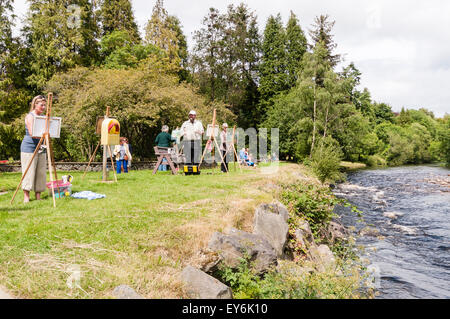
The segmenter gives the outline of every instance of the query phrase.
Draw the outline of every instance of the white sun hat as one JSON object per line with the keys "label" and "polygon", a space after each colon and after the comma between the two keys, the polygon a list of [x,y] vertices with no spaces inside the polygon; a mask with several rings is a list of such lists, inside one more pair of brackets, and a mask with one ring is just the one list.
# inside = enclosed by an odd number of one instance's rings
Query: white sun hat
{"label": "white sun hat", "polygon": [[191,115],[196,115],[196,112],[193,110],[192,109],[189,113],[189,115],[193,114]]}

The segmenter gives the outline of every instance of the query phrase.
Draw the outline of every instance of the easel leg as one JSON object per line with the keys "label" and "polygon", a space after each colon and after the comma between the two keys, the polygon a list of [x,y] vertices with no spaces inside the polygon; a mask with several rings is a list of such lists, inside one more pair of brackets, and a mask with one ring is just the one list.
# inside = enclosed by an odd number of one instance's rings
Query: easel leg
{"label": "easel leg", "polygon": [[[219,154],[221,158],[223,164],[224,162],[225,165],[224,159],[220,150],[220,148],[216,140],[217,139],[214,139],[215,145],[216,145],[218,150],[219,150]],[[228,169],[226,165],[225,166],[224,164],[226,172],[228,173]]]}
{"label": "easel leg", "polygon": [[93,154],[90,159],[87,167],[86,168],[82,177],[83,180],[85,176],[89,167],[90,167],[90,165],[95,157],[97,151],[101,143],[101,142],[100,140]]}
{"label": "easel leg", "polygon": [[52,161],[51,152],[50,139],[48,134],[46,132],[45,136],[45,140],[47,147],[47,154],[49,170],[50,180],[51,184],[53,203],[53,205],[56,209],[55,191],[53,183],[54,182],[52,166]]}
{"label": "easel leg", "polygon": [[114,174],[115,181],[117,184],[117,177],[114,165],[113,160],[112,154],[111,147],[112,146],[108,145],[110,156],[111,163],[113,172]]}
{"label": "easel leg", "polygon": [[153,171],[153,174],[156,174],[158,168],[162,161],[162,157],[160,156],[159,155],[158,160],[155,167]]}
{"label": "easel leg", "polygon": [[10,203],[11,204],[12,204],[21,185],[25,177],[28,172],[29,168],[30,168],[33,161],[37,153],[41,146],[44,139],[44,136],[42,136],[33,154],[31,159],[28,164],[26,169],[23,174],[21,179],[11,200]]}
{"label": "easel leg", "polygon": [[234,146],[234,143],[233,146],[234,153],[236,157],[236,161],[238,161],[239,168],[241,173],[242,173],[242,170],[240,161],[238,157],[237,152]]}

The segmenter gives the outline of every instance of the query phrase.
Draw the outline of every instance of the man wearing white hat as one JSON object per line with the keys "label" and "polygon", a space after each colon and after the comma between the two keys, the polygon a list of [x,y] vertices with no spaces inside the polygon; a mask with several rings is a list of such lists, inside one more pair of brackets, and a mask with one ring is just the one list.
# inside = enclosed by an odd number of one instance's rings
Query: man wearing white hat
{"label": "man wearing white hat", "polygon": [[200,163],[202,146],[201,141],[204,130],[202,123],[196,119],[196,113],[193,109],[189,113],[189,120],[184,122],[181,127],[181,130],[183,137],[184,152],[186,156],[186,164],[196,165]]}

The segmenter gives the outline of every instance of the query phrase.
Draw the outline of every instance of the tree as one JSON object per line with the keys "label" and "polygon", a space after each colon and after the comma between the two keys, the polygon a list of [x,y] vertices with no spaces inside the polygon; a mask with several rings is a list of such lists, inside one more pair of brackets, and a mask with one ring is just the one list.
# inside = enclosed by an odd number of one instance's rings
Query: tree
{"label": "tree", "polygon": [[176,20],[169,20],[169,16],[163,5],[163,0],[157,0],[153,10],[152,15],[146,26],[145,41],[147,44],[151,44],[165,51],[170,61],[179,68],[181,60],[179,53],[179,43],[176,30],[172,29]]}
{"label": "tree", "polygon": [[101,5],[100,13],[100,17],[102,28],[102,36],[107,35],[117,30],[126,31],[130,34],[132,41],[136,44],[140,42],[140,37],[138,29],[132,9],[132,6],[130,0],[102,0]]}
{"label": "tree", "polygon": [[334,41],[332,33],[331,33],[335,23],[335,21],[329,21],[330,17],[327,15],[321,15],[316,17],[313,25],[309,32],[309,33],[313,41],[312,47],[322,42],[328,52],[327,59],[331,66],[334,67],[340,62],[341,56],[337,54],[333,54],[335,49],[337,45]]}
{"label": "tree", "polygon": [[298,78],[297,74],[299,70],[302,58],[304,54],[307,50],[307,41],[305,35],[298,22],[296,15],[291,11],[290,17],[287,24],[286,31],[286,49],[287,59],[288,85],[291,87],[295,86]]}
{"label": "tree", "polygon": [[262,44],[262,57],[259,72],[260,84],[258,89],[261,97],[259,111],[261,119],[264,119],[269,106],[273,104],[272,99],[276,95],[289,89],[287,65],[288,64],[286,52],[286,35],[285,30],[283,27],[280,13],[276,17],[272,16],[269,17],[264,31],[264,38]]}
{"label": "tree", "polygon": [[83,0],[74,3],[79,7],[72,7],[74,1],[64,0],[59,1],[53,0],[30,0],[30,4],[24,32],[30,52],[31,58],[31,70],[32,74],[27,79],[30,85],[39,90],[45,86],[45,82],[51,78],[55,73],[68,70],[68,69],[77,65],[89,65],[94,62],[90,55],[91,53],[95,60],[97,44],[95,42],[96,31],[92,13],[93,7],[88,1]]}
{"label": "tree", "polygon": [[260,44],[256,16],[243,3],[236,7],[229,5],[226,14],[222,14],[216,9],[212,8],[203,21],[203,28],[195,32],[194,37],[195,43],[192,59],[192,69],[195,81],[200,87],[201,92],[208,95],[211,100],[220,100],[228,104],[230,108],[239,118],[239,125],[245,127],[256,125],[256,107],[258,103],[258,92],[257,88],[258,76],[257,72],[260,53]]}

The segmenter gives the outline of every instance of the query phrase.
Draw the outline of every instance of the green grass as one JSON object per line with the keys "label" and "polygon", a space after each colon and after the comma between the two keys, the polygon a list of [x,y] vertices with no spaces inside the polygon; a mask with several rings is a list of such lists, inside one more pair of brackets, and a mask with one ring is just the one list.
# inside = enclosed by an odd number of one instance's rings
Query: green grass
{"label": "green grass", "polygon": [[[248,169],[233,171],[231,164],[231,174],[220,174],[216,168],[214,175],[211,170],[203,170],[200,176],[171,175],[167,172],[154,174],[150,171],[135,171],[118,175],[118,183],[106,184],[100,182],[101,172],[90,172],[83,181],[79,172],[69,173],[74,176],[72,192],[88,190],[106,195],[106,198],[91,201],[71,198],[56,199],[56,209],[46,192],[41,201],[34,200],[34,192],[30,203],[23,204],[23,194],[20,189],[13,206],[9,202],[20,179],[20,173],[0,173],[0,192],[9,192],[0,196],[0,285],[4,286],[15,296],[25,298],[109,298],[115,286],[126,283],[148,298],[178,298],[183,296],[178,274],[186,264],[195,260],[195,253],[204,246],[212,232],[228,226],[248,227],[256,204],[273,200],[272,191],[264,189],[269,179],[277,180],[277,174],[262,174],[259,169]],[[75,266],[81,270],[81,279],[79,287],[69,288],[67,281],[72,273],[70,269]],[[59,176],[67,173],[58,172]]]}

